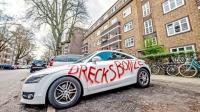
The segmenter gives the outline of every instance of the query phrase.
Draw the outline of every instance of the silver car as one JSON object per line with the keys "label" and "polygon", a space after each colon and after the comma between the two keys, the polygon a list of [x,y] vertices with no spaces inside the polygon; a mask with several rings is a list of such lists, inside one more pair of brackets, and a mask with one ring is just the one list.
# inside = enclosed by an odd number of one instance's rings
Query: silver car
{"label": "silver car", "polygon": [[82,55],[69,54],[67,55],[62,55],[56,56],[52,58],[51,59],[49,63],[50,68],[51,67],[55,67],[65,65],[71,64],[77,61],[81,58],[82,58]]}

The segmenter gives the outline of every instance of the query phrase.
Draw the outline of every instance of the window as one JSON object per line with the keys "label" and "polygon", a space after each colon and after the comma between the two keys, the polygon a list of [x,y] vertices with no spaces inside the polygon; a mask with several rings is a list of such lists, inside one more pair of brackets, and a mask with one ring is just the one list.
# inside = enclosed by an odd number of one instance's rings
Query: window
{"label": "window", "polygon": [[116,7],[115,6],[113,7],[111,12],[114,13],[116,11]]}
{"label": "window", "polygon": [[123,3],[127,2],[127,0],[122,0],[122,4]]}
{"label": "window", "polygon": [[133,29],[133,22],[132,21],[127,23],[124,25],[124,32],[127,32]]}
{"label": "window", "polygon": [[150,5],[148,1],[147,3],[145,3],[142,7],[143,13],[143,17],[144,17],[148,16],[151,12],[150,9]]}
{"label": "window", "polygon": [[188,17],[184,17],[186,18],[183,18],[174,22],[167,24],[166,27],[168,36],[170,36],[182,33],[189,31],[190,31],[190,26]]}
{"label": "window", "polygon": [[145,35],[153,33],[153,28],[152,19],[150,19],[146,21],[145,20],[144,25]]}
{"label": "window", "polygon": [[116,60],[129,59],[134,59],[131,57],[120,53],[114,52],[113,52],[112,60]]}
{"label": "window", "polygon": [[60,62],[67,62],[67,56],[56,56],[54,59],[55,61]]}
{"label": "window", "polygon": [[97,42],[97,45],[101,45],[101,40],[100,38]]}
{"label": "window", "polygon": [[112,52],[102,52],[98,54],[95,56],[99,56],[103,62],[104,61],[111,60],[112,58]]}
{"label": "window", "polygon": [[108,15],[106,14],[103,19],[104,20],[106,20],[108,17]]}
{"label": "window", "polygon": [[132,36],[131,38],[127,38],[125,41],[125,47],[127,48],[135,46],[134,45],[134,38]]}
{"label": "window", "polygon": [[168,0],[163,3],[163,8],[164,14],[176,9],[177,8],[184,5],[185,3],[185,1],[183,0]]}
{"label": "window", "polygon": [[67,58],[67,62],[74,62],[78,61],[81,57],[70,57],[72,58]]}
{"label": "window", "polygon": [[114,18],[111,22],[112,25],[118,22],[118,19],[116,18]]}
{"label": "window", "polygon": [[195,46],[193,45],[187,45],[189,46],[185,46],[173,48],[170,49],[171,54],[172,53],[184,52],[188,52],[195,51]]}
{"label": "window", "polygon": [[105,25],[104,28],[105,31],[108,27],[108,25]]}
{"label": "window", "polygon": [[131,57],[120,53],[114,52],[102,52],[98,54],[95,56],[99,56],[100,57],[102,61],[115,60],[129,59],[134,59]]}
{"label": "window", "polygon": [[156,45],[157,45],[157,41],[155,37],[149,37],[151,38],[146,38],[144,44],[145,42],[145,47],[150,47]]}
{"label": "window", "polygon": [[128,7],[127,9],[123,11],[123,18],[125,18],[131,14],[131,7]]}
{"label": "window", "polygon": [[101,32],[99,29],[97,32],[97,36],[99,36]]}

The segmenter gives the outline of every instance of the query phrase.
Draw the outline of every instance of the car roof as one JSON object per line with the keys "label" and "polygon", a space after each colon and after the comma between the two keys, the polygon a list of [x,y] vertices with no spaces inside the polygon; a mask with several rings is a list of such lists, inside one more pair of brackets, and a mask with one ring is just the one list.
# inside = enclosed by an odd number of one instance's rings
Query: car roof
{"label": "car roof", "polygon": [[107,52],[115,52],[125,54],[129,55],[129,54],[115,50],[100,50],[95,52],[98,52],[96,53]]}
{"label": "car roof", "polygon": [[96,51],[96,53],[107,52],[114,52],[119,53],[130,56],[136,58],[135,56],[122,52],[115,50],[98,50],[100,51]]}

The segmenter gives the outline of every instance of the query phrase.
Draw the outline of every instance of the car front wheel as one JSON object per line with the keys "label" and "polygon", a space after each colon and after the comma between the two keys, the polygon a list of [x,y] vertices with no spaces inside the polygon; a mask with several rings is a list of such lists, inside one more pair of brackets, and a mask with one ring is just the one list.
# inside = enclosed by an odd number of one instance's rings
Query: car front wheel
{"label": "car front wheel", "polygon": [[150,83],[150,73],[148,72],[149,71],[143,68],[142,68],[138,71],[137,78],[137,85],[142,88],[144,88],[149,87]]}
{"label": "car front wheel", "polygon": [[48,93],[48,98],[51,105],[56,108],[60,109],[64,108],[68,108],[75,105],[79,100],[81,96],[82,91],[80,83],[74,78],[70,77],[65,77],[61,78],[55,81],[51,86]]}

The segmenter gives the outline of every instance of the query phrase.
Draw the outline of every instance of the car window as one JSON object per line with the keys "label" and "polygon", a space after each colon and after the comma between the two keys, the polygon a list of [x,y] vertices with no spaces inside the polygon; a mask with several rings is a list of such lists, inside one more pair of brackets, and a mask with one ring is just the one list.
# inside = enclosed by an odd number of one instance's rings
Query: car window
{"label": "car window", "polygon": [[[81,63],[88,59],[92,57],[96,52],[89,54],[88,55],[83,57],[74,63]],[[91,60],[90,59],[90,61],[91,61]]]}
{"label": "car window", "polygon": [[120,53],[114,52],[113,53],[112,59],[115,60],[129,59],[134,59],[131,57]]}
{"label": "car window", "polygon": [[75,62],[79,60],[81,58],[77,57],[73,57],[75,58],[72,57],[71,58],[67,58],[67,62]]}
{"label": "car window", "polygon": [[112,52],[102,52],[98,54],[95,56],[99,56],[103,62],[104,61],[112,60]]}
{"label": "car window", "polygon": [[67,62],[67,57],[65,56],[56,56],[54,59],[55,61],[60,62]]}
{"label": "car window", "polygon": [[36,60],[32,63],[37,64],[45,64],[45,61],[40,60]]}

